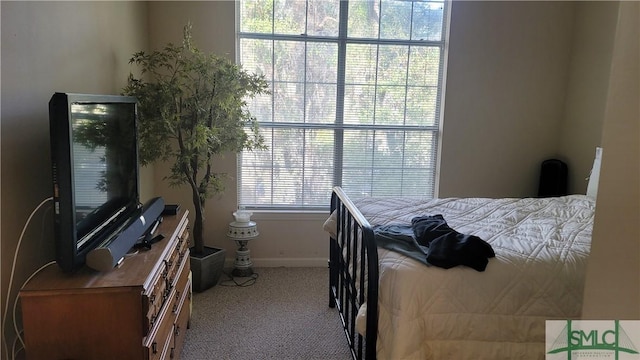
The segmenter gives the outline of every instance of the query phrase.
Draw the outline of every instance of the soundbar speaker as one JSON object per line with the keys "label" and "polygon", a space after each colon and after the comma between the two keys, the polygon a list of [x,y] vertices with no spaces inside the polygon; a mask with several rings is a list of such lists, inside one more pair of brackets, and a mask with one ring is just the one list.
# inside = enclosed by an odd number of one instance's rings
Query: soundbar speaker
{"label": "soundbar speaker", "polygon": [[137,241],[149,228],[160,215],[164,209],[164,200],[160,197],[156,197],[147,202],[143,206],[134,216],[124,230],[115,236],[111,241],[88,252],[86,258],[86,263],[89,267],[99,271],[108,271],[112,269],[122,260],[124,256],[133,246]]}

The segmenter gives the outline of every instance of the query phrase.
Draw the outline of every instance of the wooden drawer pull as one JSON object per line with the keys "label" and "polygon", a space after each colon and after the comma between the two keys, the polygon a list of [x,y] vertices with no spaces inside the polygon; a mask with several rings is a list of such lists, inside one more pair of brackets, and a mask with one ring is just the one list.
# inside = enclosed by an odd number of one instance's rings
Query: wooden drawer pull
{"label": "wooden drawer pull", "polygon": [[165,279],[167,278],[169,269],[167,265],[167,260],[163,260],[163,261],[165,264],[164,269],[163,267],[162,278]]}

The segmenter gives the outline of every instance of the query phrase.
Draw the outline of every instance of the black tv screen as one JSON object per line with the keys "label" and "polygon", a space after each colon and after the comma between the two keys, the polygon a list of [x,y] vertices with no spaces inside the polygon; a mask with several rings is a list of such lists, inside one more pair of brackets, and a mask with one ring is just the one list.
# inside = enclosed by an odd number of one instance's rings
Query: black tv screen
{"label": "black tv screen", "polygon": [[56,260],[61,269],[67,272],[73,272],[84,265],[87,253],[96,247],[106,243],[121,230],[139,207],[139,174],[138,157],[136,99],[124,96],[54,93],[49,104],[55,224]]}

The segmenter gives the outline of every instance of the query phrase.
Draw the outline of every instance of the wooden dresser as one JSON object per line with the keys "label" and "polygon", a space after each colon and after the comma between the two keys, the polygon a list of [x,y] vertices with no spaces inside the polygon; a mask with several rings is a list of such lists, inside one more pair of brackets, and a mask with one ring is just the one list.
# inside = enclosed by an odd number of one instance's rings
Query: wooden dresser
{"label": "wooden dresser", "polygon": [[128,254],[118,267],[108,272],[97,272],[85,267],[72,274],[63,273],[55,263],[45,269],[31,280],[20,292],[25,336],[26,354],[28,360],[45,359],[76,359],[81,360],[104,359],[179,359],[190,317],[191,289],[187,211],[175,216],[166,216],[156,233],[164,234],[165,238],[150,249]]}

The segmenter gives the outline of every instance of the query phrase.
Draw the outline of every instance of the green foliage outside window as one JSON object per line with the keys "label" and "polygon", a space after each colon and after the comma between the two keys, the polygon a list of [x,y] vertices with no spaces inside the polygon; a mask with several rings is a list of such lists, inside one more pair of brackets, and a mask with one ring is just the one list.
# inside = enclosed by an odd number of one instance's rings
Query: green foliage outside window
{"label": "green foliage outside window", "polygon": [[439,124],[443,74],[446,3],[442,1],[399,0],[347,1],[308,0],[304,1],[270,0],[240,1],[239,47],[241,63],[247,68],[264,75],[272,85],[273,95],[258,96],[248,104],[260,120],[262,133],[271,145],[268,151],[243,153],[239,174],[241,181],[241,205],[258,208],[322,208],[327,206],[332,186],[340,184],[351,196],[374,195],[420,195],[433,196],[439,136]]}

